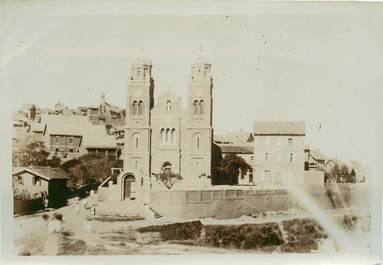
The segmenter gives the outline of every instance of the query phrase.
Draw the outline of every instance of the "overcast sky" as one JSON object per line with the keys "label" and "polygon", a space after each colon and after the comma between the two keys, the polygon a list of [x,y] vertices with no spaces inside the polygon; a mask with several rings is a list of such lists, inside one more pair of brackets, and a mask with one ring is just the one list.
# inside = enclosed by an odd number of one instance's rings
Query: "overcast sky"
{"label": "overcast sky", "polygon": [[301,120],[306,122],[306,142],[328,154],[337,156],[344,160],[359,160],[370,166],[382,147],[383,51],[382,12],[370,12],[371,8],[338,8],[334,6],[313,12],[291,11],[282,8],[275,12],[260,12],[246,15],[226,14],[210,16],[135,16],[118,13],[114,15],[102,14],[48,15],[34,15],[22,9],[1,17],[1,28],[6,34],[1,37],[2,52],[0,78],[2,87],[11,91],[9,103],[14,110],[26,103],[34,103],[42,107],[51,107],[59,101],[70,107],[99,103],[101,93],[105,93],[109,102],[121,106],[126,106],[127,82],[129,75],[129,67],[139,56],[152,60],[156,96],[167,88],[177,90],[185,103],[191,63],[201,56],[212,64],[214,105],[213,122],[216,133],[253,129],[254,120]]}

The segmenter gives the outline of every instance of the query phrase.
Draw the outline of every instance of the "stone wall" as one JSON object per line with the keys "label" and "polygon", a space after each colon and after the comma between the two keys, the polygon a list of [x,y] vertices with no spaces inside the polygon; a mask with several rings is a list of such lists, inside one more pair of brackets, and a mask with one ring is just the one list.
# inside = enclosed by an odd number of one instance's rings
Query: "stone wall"
{"label": "stone wall", "polygon": [[246,214],[250,214],[264,211],[285,210],[294,207],[295,202],[285,190],[260,190],[223,189],[221,190],[192,190],[184,191],[178,190],[174,191],[156,190],[151,191],[151,207],[164,216],[187,218],[212,217],[219,218],[235,218]]}
{"label": "stone wall", "polygon": [[[151,190],[150,204],[152,208],[162,215],[187,219],[192,218],[202,218],[206,217],[217,218],[236,218],[245,215],[249,215],[266,211],[275,211],[286,210],[292,208],[303,208],[295,197],[284,189],[278,189],[274,188],[266,189],[237,189],[223,188],[221,189],[197,190]],[[316,186],[306,187],[306,191],[321,207],[325,209],[349,207],[355,207],[370,208],[370,188],[365,184],[338,184],[338,186]]]}

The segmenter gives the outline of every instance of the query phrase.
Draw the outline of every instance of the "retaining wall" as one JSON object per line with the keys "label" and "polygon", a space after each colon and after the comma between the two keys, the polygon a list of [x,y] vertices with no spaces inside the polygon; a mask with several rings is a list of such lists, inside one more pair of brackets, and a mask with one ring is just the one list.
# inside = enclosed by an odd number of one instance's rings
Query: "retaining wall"
{"label": "retaining wall", "polygon": [[[263,189],[259,188],[255,189],[238,189],[222,188],[224,189],[200,190],[151,190],[150,195],[150,203],[151,207],[162,215],[181,218],[202,218],[206,217],[221,218],[234,218],[266,211],[273,211],[286,210],[292,208],[302,208],[301,204],[295,199],[294,195],[283,189]],[[335,186],[313,186],[305,188],[306,192],[322,207],[326,209],[332,208],[353,207],[362,207],[369,208],[370,202],[370,189],[364,184],[339,184]]]}

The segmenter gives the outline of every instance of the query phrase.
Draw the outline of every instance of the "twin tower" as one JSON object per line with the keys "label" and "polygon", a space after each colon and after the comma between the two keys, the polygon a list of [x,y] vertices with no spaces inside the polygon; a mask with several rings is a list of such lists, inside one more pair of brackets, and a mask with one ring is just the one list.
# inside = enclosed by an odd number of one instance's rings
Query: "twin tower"
{"label": "twin tower", "polygon": [[207,63],[194,63],[191,69],[186,110],[182,108],[179,96],[173,90],[167,90],[155,100],[154,96],[154,80],[152,76],[152,62],[144,61],[131,65],[131,74],[128,86],[127,117],[127,127],[125,135],[124,168],[133,169],[145,176],[161,173],[165,168],[182,176],[184,184],[193,185],[206,184],[210,183],[212,156],[212,142],[213,138],[212,117],[212,90],[213,84],[211,74],[211,65]]}

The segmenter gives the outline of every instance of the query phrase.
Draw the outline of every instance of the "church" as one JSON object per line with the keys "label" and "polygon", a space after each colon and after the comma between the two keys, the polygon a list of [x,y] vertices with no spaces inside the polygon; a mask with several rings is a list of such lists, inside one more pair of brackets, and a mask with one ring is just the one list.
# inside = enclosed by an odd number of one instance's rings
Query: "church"
{"label": "church", "polygon": [[[124,161],[124,168],[134,170],[140,174],[149,178],[153,175],[161,173],[166,168],[182,177],[182,183],[189,185],[206,185],[211,183],[213,137],[212,118],[212,96],[213,80],[211,74],[211,64],[203,62],[194,63],[191,67],[191,73],[188,88],[188,94],[186,108],[182,107],[180,98],[173,90],[167,90],[155,100],[154,96],[155,82],[152,73],[152,64],[148,61],[139,61],[131,66],[131,72],[128,84],[128,97],[127,101]],[[141,178],[141,186],[144,185],[145,178]]]}

